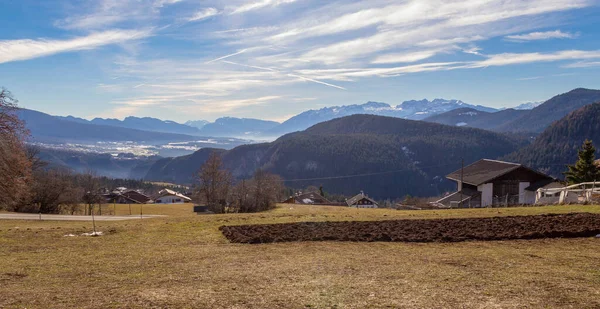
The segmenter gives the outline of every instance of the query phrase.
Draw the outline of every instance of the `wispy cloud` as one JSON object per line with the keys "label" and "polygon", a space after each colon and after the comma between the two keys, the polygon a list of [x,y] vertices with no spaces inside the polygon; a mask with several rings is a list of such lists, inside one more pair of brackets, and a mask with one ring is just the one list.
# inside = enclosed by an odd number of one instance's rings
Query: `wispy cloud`
{"label": "wispy cloud", "polygon": [[578,62],[569,64],[563,66],[563,68],[582,68],[599,67],[600,65],[600,61],[582,61]]}
{"label": "wispy cloud", "polygon": [[600,50],[596,51],[570,50],[565,51],[560,51],[548,53],[507,53],[492,55],[487,58],[489,59],[477,62],[472,66],[477,67],[500,66],[522,64],[540,62],[550,62],[568,60],[595,59],[600,58]]}
{"label": "wispy cloud", "polygon": [[94,1],[88,1],[80,3],[72,8],[67,17],[55,21],[54,24],[57,27],[70,30],[83,30],[87,31],[94,30],[104,30],[118,25],[151,20],[157,17],[162,9],[168,6],[186,1],[184,0],[98,0]]}
{"label": "wispy cloud", "polygon": [[[227,112],[234,108],[272,103],[281,101],[296,102],[294,98],[305,95],[310,90],[310,97],[318,101],[324,92],[338,97],[362,91],[362,83],[377,83],[376,79],[415,74],[550,62],[562,62],[563,67],[578,68],[598,66],[598,51],[573,50],[557,51],[553,48],[533,49],[533,44],[519,47],[528,47],[527,52],[520,53],[513,49],[516,45],[505,41],[529,41],[556,38],[575,38],[578,34],[559,30],[540,32],[540,29],[555,29],[571,19],[571,14],[558,14],[565,11],[588,7],[598,0],[523,0],[515,1],[465,0],[461,1],[425,0],[392,1],[388,0],[299,1],[295,0],[221,0],[199,1],[173,0],[99,0],[89,2],[82,8],[76,8],[56,25],[78,37],[65,40],[41,39],[0,42],[0,61],[5,60],[7,47],[20,45],[21,49],[10,47],[11,60],[27,59],[60,52],[93,48],[122,40],[135,44],[137,52],[128,52],[106,71],[117,78],[99,87],[99,91],[109,91],[119,111],[151,111],[153,107],[171,104],[191,112]],[[170,42],[120,38],[96,40],[104,43],[72,43],[90,38],[116,26],[122,29],[154,29],[151,35],[168,36]],[[547,73],[524,72],[523,80],[531,80]],[[35,52],[37,44],[46,46],[43,52]],[[121,32],[137,30],[114,30]]]}
{"label": "wispy cloud", "polygon": [[267,7],[271,7],[278,6],[282,4],[292,3],[298,1],[296,0],[259,0],[261,1],[256,1],[245,4],[238,7],[232,10],[231,14],[238,14],[247,12],[260,9]]}
{"label": "wispy cloud", "polygon": [[152,32],[149,30],[113,30],[95,33],[86,36],[65,40],[57,40],[41,39],[33,40],[29,39],[0,41],[0,63],[31,59],[66,52],[94,49],[102,46],[126,42],[128,41],[141,39],[150,36]]}
{"label": "wispy cloud", "polygon": [[220,14],[220,12],[215,8],[206,8],[199,11],[187,20],[190,21],[198,21],[206,19]]}
{"label": "wispy cloud", "polygon": [[377,64],[398,63],[408,63],[415,62],[426,59],[432,57],[439,52],[436,50],[427,50],[425,51],[414,52],[408,53],[404,53],[388,54],[376,57],[377,58],[371,62]]}
{"label": "wispy cloud", "polygon": [[559,30],[554,31],[540,32],[532,32],[527,34],[513,35],[505,36],[506,41],[507,40],[519,42],[532,41],[538,40],[559,39],[572,39],[578,37],[580,34],[576,33],[563,32]]}

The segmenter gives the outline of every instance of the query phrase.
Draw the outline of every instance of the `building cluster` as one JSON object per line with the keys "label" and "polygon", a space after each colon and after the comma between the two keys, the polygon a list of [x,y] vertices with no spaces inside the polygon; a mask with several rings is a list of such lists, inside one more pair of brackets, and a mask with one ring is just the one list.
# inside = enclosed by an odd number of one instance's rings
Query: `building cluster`
{"label": "building cluster", "polygon": [[[491,207],[518,205],[529,205],[545,203],[556,203],[560,200],[570,201],[576,195],[568,195],[557,189],[564,187],[564,183],[555,178],[520,164],[488,159],[483,159],[449,174],[446,178],[457,183],[457,190],[430,204],[437,208],[468,208]],[[317,192],[311,192],[305,193],[299,192],[285,200],[284,203],[291,204],[344,206],[360,208],[380,208],[377,202],[361,191],[358,195],[348,199],[343,203],[331,202]]]}
{"label": "building cluster", "polygon": [[378,208],[379,206],[377,202],[373,199],[368,197],[362,190],[359,194],[349,199],[346,199],[345,203],[338,203],[330,201],[317,192],[310,192],[306,193],[298,192],[284,201],[282,203],[291,204],[311,205],[334,206],[345,206],[359,208]]}
{"label": "building cluster", "polygon": [[120,187],[111,191],[107,190],[103,190],[102,196],[106,201],[107,203],[116,204],[176,204],[191,203],[192,199],[189,197],[190,193],[183,194],[170,189],[164,189],[158,192],[158,194],[152,197],[145,194],[140,190],[133,190],[122,187]]}

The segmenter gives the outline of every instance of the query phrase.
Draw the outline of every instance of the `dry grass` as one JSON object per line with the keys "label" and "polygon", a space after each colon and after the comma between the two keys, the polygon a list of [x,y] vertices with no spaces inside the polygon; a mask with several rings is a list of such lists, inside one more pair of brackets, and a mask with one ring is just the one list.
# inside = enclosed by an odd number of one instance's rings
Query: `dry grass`
{"label": "dry grass", "polygon": [[[0,221],[0,307],[13,308],[166,308],[331,308],[399,307],[414,308],[539,308],[600,308],[600,271],[598,267],[600,239],[566,239],[518,241],[414,244],[410,243],[351,243],[321,242],[256,245],[229,244],[217,229],[222,225],[305,221],[464,217],[579,212],[600,213],[599,206],[567,206],[524,208],[424,211],[397,211],[285,205],[269,213],[225,215],[194,215],[190,205],[144,205],[144,214],[168,214],[165,218],[100,223],[100,230],[110,234],[98,238],[62,236],[90,231],[91,222]],[[128,205],[117,205],[117,214],[129,214]],[[139,212],[139,206],[132,206],[134,214]]]}

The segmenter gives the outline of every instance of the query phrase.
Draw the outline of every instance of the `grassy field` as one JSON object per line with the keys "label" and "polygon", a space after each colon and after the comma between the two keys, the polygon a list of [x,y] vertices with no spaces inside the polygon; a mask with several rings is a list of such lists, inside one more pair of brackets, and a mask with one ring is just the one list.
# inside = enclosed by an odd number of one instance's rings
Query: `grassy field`
{"label": "grassy field", "polygon": [[[403,211],[285,205],[265,214],[194,215],[190,205],[144,205],[144,214],[166,214],[164,218],[99,223],[99,230],[108,234],[101,237],[63,237],[67,234],[78,234],[91,231],[91,222],[0,221],[0,308],[313,308],[525,308],[600,308],[600,238],[519,241],[444,243],[375,243],[317,242],[256,245],[229,244],[217,229],[222,225],[310,221],[371,220],[499,216],[551,213],[586,212],[600,213],[600,206],[567,206],[465,210]],[[128,205],[117,205],[117,214],[129,214]],[[139,206],[132,206],[133,214],[139,214]]]}

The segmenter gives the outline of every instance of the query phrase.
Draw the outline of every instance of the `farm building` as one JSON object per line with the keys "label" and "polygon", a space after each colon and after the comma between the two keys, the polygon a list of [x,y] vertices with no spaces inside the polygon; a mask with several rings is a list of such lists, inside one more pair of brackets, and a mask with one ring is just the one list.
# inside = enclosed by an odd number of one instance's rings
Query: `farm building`
{"label": "farm building", "polygon": [[359,194],[347,200],[347,204],[349,207],[364,208],[377,208],[379,207],[376,201],[370,198],[361,191]]}
{"label": "farm building", "polygon": [[299,192],[292,196],[291,196],[286,200],[282,203],[290,204],[294,204],[315,205],[331,205],[332,203],[324,197],[319,194],[320,193],[315,192],[303,193]]}
{"label": "farm building", "polygon": [[519,164],[494,160],[483,159],[447,175],[447,179],[457,182],[457,191],[435,202],[448,207],[483,207],[499,205],[511,205],[534,204],[536,200],[536,192],[539,188],[554,187],[558,181],[552,177]]}
{"label": "farm building", "polygon": [[184,195],[169,189],[164,189],[159,192],[159,196],[155,199],[155,203],[158,204],[176,204],[189,203],[193,200],[192,199]]}

